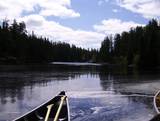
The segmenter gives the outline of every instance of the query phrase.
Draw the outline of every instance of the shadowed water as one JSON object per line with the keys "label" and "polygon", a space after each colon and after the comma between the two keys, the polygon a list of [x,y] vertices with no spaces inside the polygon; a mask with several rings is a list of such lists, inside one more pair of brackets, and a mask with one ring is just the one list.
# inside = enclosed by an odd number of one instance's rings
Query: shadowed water
{"label": "shadowed water", "polygon": [[0,121],[12,120],[17,117],[31,110],[42,103],[52,98],[62,90],[66,90],[69,98],[70,109],[71,113],[71,120],[74,121],[146,121],[153,117],[156,113],[153,106],[153,97],[156,92],[160,89],[160,73],[157,71],[145,71],[141,72],[133,71],[119,70],[98,65],[86,64],[73,64],[75,65],[59,63],[58,64],[44,65],[38,65],[4,66],[0,66]]}

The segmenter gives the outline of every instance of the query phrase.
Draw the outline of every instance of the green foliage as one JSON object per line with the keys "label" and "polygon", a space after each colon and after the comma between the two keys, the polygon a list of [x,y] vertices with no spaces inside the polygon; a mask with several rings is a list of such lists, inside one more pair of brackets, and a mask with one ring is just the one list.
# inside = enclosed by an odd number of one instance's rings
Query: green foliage
{"label": "green foliage", "polygon": [[87,50],[82,48],[75,47],[77,46],[61,42],[57,42],[49,41],[47,38],[39,37],[33,34],[29,35],[26,30],[26,26],[24,22],[18,23],[15,19],[10,26],[8,20],[3,21],[0,27],[0,64],[7,63],[23,63],[46,63],[54,61],[87,62],[99,62],[110,63],[115,64],[113,63],[119,64],[125,66],[130,65],[134,65],[141,68],[148,67],[155,67],[160,66],[160,26],[157,21],[153,19],[149,22],[146,26],[142,27],[131,28],[129,32],[123,32],[120,34],[116,34],[113,39],[112,36],[107,36],[101,44],[100,50],[92,49]]}
{"label": "green foliage", "polygon": [[54,42],[50,41],[46,38],[38,37],[37,36],[33,34],[31,35],[27,34],[25,22],[16,23],[18,22],[15,19],[11,25],[8,24],[8,20],[4,20],[2,23],[2,26],[0,26],[0,63],[2,64],[7,63],[5,64],[11,63],[15,64],[32,63],[46,63],[54,61],[70,61],[81,62],[96,61],[98,51],[94,49],[90,50],[79,48],[74,45],[70,45],[66,43],[60,42]]}
{"label": "green foliage", "polygon": [[101,44],[101,46],[99,54],[99,58],[101,62],[110,62],[111,61],[112,47],[112,38],[110,37],[111,38],[108,37],[107,36]]}
{"label": "green foliage", "polygon": [[134,56],[133,61],[133,65],[135,66],[139,65],[140,58],[140,54],[139,56],[138,54]]}
{"label": "green foliage", "polygon": [[102,43],[100,51],[100,54],[103,53],[103,55],[101,55],[101,60],[110,62],[109,61],[110,59],[119,64],[123,64],[127,62],[127,65],[133,65],[137,66],[141,68],[148,67],[155,67],[160,66],[160,26],[157,21],[153,19],[154,20],[149,21],[149,22],[146,26],[142,27],[131,28],[129,32],[124,32],[121,34],[116,34],[114,38],[113,48],[112,53],[111,52],[109,57],[108,54],[108,45],[106,44],[105,47],[103,43],[108,43],[110,42],[105,40]]}

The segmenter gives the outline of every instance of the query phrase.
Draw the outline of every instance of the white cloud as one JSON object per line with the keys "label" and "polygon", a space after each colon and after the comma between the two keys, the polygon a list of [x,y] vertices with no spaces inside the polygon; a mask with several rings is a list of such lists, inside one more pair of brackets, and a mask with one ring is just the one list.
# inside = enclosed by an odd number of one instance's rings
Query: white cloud
{"label": "white cloud", "polygon": [[6,1],[1,0],[0,3],[0,19],[3,19],[7,17],[8,19],[20,17],[23,11],[28,11],[28,12],[33,10],[33,6],[34,2],[35,1],[29,0],[27,2],[20,0],[12,1],[14,0],[4,0]]}
{"label": "white cloud", "polygon": [[117,13],[119,11],[116,9],[111,10],[115,13]]}
{"label": "white cloud", "polygon": [[43,16],[39,15],[31,15],[24,17],[18,20],[20,21],[23,20],[27,25],[27,31],[28,29],[31,33],[31,30],[34,30],[34,33],[37,35],[47,37],[52,40],[55,41],[59,40],[65,42],[72,44],[75,44],[76,46],[88,48],[99,48],[100,46],[101,41],[104,39],[105,35],[101,33],[90,31],[79,30],[75,30],[71,28],[64,26],[63,26],[56,22],[52,21],[47,21]]}
{"label": "white cloud", "polygon": [[100,6],[105,3],[109,2],[109,0],[98,0],[98,5]]}
{"label": "white cloud", "polygon": [[100,6],[105,2],[103,0],[99,0],[98,3],[99,7]]}
{"label": "white cloud", "polygon": [[41,8],[39,12],[43,15],[46,16],[53,16],[69,18],[70,17],[78,17],[81,15],[77,12],[76,12],[72,9],[71,8],[71,0],[1,0],[0,3],[0,19],[4,19],[6,16],[9,19],[21,17],[24,11],[25,12],[35,12],[35,7],[38,6]]}
{"label": "white cloud", "polygon": [[42,11],[40,13],[41,15],[46,16],[58,16],[63,18],[70,17],[79,17],[80,15],[79,13],[74,11],[75,10],[70,9],[71,5],[70,0],[47,0],[49,1],[40,3],[41,8],[42,6]]}
{"label": "white cloud", "polygon": [[148,18],[155,18],[160,17],[160,1],[158,0],[117,0],[117,4],[121,7],[122,7],[133,12],[143,15],[143,17]]}
{"label": "white cloud", "polygon": [[65,6],[57,5],[54,4],[53,6],[49,8],[49,6],[48,6],[43,10],[40,12],[41,15],[46,16],[58,16],[62,18],[75,17],[80,17],[80,14],[76,12],[75,12],[71,9],[66,8]]}
{"label": "white cloud", "polygon": [[[19,18],[18,20],[19,22],[24,21],[26,22],[28,28],[29,28],[33,29],[34,31],[34,27],[38,27],[43,25],[45,21],[45,20],[42,16],[38,15],[34,14],[36,15],[33,14],[32,15],[26,16],[22,18]],[[31,28],[31,27],[32,27],[33,28]]]}
{"label": "white cloud", "polygon": [[130,31],[128,30],[132,27],[140,26],[144,26],[141,24],[139,24],[132,21],[125,22],[124,20],[124,22],[119,19],[109,19],[107,20],[103,20],[100,25],[94,25],[94,29],[99,32],[102,32],[106,34],[113,34],[120,33],[124,31]]}

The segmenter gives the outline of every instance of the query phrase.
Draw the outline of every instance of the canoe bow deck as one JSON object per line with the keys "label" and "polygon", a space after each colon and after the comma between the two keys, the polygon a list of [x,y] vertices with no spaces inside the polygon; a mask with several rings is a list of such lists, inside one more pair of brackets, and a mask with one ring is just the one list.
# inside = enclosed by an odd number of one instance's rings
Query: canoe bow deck
{"label": "canoe bow deck", "polygon": [[68,100],[67,96],[66,96],[64,91],[60,92],[57,96],[43,104],[29,112],[18,118],[12,121],[70,121],[69,107]]}

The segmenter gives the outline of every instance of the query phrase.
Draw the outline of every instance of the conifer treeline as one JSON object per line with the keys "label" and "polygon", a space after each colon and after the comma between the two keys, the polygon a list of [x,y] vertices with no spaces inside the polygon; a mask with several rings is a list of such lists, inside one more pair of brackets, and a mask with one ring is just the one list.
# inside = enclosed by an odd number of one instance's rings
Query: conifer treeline
{"label": "conifer treeline", "polygon": [[131,28],[129,32],[124,32],[120,34],[117,34],[113,37],[115,38],[110,37],[106,37],[104,41],[102,42],[99,55],[100,55],[100,57],[101,61],[105,62],[121,64],[132,65],[137,66],[142,68],[147,67],[159,67],[160,65],[160,26],[157,21],[153,19],[154,20],[149,21],[149,22],[146,26],[142,27]]}
{"label": "conifer treeline", "polygon": [[9,25],[7,20],[3,21],[0,27],[0,64],[7,63],[46,63],[54,61],[87,62],[102,62],[116,64],[135,65],[139,67],[155,67],[160,66],[160,26],[157,21],[153,19],[147,25],[143,27],[138,26],[135,28],[131,28],[129,32],[122,32],[121,34],[117,34],[113,37],[108,36],[102,41],[101,46],[99,50],[93,49],[89,50],[77,47],[75,45],[71,45],[66,43],[58,42],[51,42],[46,38],[38,37],[33,34],[29,35],[26,30],[26,26],[24,22],[17,23],[15,19],[11,25]]}
{"label": "conifer treeline", "polygon": [[75,45],[70,45],[66,43],[58,42],[52,42],[47,39],[48,38],[37,37],[37,36],[33,34],[31,35],[27,34],[26,27],[25,23],[23,22],[17,23],[15,19],[11,25],[9,25],[7,20],[3,20],[2,24],[0,27],[0,63],[15,63],[19,64],[24,63],[45,63],[55,61],[72,61],[72,62],[76,61],[83,62],[90,61],[90,59],[94,60],[95,61],[97,53],[98,53],[96,49],[88,50],[76,47]]}

